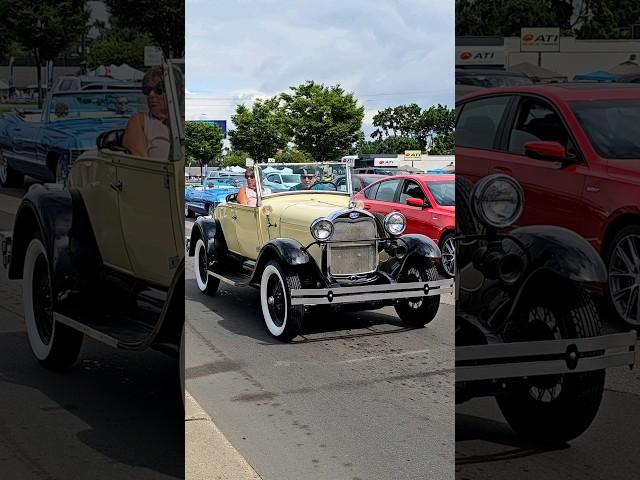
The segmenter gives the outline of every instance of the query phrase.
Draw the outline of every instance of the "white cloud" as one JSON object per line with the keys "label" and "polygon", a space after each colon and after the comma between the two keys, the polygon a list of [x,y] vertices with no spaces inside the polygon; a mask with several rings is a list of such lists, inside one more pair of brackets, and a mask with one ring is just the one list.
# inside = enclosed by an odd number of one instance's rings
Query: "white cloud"
{"label": "white cloud", "polygon": [[187,74],[187,118],[219,118],[228,120],[238,103],[277,94],[307,80],[333,85],[339,83],[348,91],[353,91],[367,111],[365,117],[366,131],[370,132],[371,117],[380,108],[414,102],[424,107],[439,103],[452,106],[454,94],[454,0],[379,0],[374,2],[362,0],[326,0],[322,3],[290,0],[240,0],[225,3],[187,0],[186,56]]}

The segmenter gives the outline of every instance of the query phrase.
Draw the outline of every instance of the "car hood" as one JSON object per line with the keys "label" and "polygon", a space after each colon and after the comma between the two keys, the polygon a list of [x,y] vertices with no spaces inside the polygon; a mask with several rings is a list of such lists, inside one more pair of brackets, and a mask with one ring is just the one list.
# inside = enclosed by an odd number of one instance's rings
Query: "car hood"
{"label": "car hood", "polygon": [[300,233],[307,235],[311,224],[315,219],[327,216],[333,212],[347,208],[349,205],[349,197],[345,195],[319,194],[305,194],[285,195],[278,197],[274,197],[273,200],[265,199],[264,204],[271,205],[273,211],[272,216],[279,226],[279,235],[283,237],[298,238]]}

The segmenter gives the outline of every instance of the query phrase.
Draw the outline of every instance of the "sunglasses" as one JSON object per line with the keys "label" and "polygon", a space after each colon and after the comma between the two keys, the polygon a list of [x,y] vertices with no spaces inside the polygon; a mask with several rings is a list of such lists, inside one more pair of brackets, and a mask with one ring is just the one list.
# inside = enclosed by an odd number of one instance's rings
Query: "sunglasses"
{"label": "sunglasses", "polygon": [[142,91],[145,96],[148,96],[152,91],[159,95],[163,94],[165,92],[163,82],[159,82],[154,86],[153,87],[146,85],[142,87]]}
{"label": "sunglasses", "polygon": [[313,179],[316,176],[314,175],[302,175],[301,178],[307,180]]}
{"label": "sunglasses", "polygon": [[255,176],[253,175],[249,175],[244,177],[247,179],[255,179]]}

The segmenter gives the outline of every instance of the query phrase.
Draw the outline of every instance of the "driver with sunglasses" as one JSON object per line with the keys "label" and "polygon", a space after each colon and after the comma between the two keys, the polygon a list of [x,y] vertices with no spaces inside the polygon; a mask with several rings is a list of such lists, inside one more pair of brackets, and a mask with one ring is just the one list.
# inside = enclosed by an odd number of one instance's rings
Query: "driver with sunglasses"
{"label": "driver with sunglasses", "polygon": [[317,184],[318,178],[317,172],[314,169],[308,168],[303,168],[300,172],[301,182],[290,189],[291,190],[329,190],[323,183]]}
{"label": "driver with sunglasses", "polygon": [[168,125],[168,104],[164,86],[162,69],[157,68],[149,70],[144,76],[142,83],[142,91],[147,98],[148,112],[137,112],[132,115],[128,122],[123,139],[123,145],[132,155],[161,160],[168,160],[170,151],[170,131]]}

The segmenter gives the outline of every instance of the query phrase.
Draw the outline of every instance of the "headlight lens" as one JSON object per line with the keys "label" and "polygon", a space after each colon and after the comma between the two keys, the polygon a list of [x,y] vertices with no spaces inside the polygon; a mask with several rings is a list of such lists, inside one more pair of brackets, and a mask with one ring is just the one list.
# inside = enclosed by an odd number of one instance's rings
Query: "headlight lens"
{"label": "headlight lens", "polygon": [[330,239],[333,234],[334,230],[333,223],[329,220],[325,218],[319,218],[314,221],[310,227],[311,233],[315,240],[320,241],[326,241]]}
{"label": "headlight lens", "polygon": [[479,182],[474,188],[472,195],[472,203],[480,221],[493,227],[500,228],[506,227],[514,223],[521,216],[524,206],[524,197],[523,192],[519,184],[512,177],[505,175],[499,174],[487,177]]}
{"label": "headlight lens", "polygon": [[386,216],[384,221],[384,225],[387,231],[392,235],[399,235],[403,233],[406,227],[406,221],[405,216],[398,212],[392,212]]}

